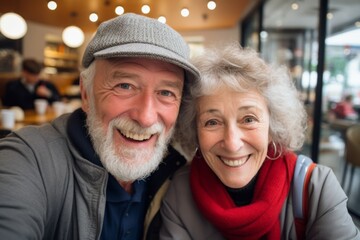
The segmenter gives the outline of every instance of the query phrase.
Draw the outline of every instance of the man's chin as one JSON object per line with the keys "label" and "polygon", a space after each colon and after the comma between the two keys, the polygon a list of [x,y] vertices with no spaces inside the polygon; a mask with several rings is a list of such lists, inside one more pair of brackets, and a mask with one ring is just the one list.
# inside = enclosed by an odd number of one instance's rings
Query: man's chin
{"label": "man's chin", "polygon": [[119,181],[132,181],[139,180],[143,179],[147,177],[156,170],[161,162],[165,152],[157,150],[158,151],[138,151],[136,152],[132,152],[128,151],[125,155],[123,151],[122,154],[117,154],[118,158],[115,160],[113,157],[111,160],[108,158],[102,158],[103,166]]}
{"label": "man's chin", "polygon": [[113,175],[118,181],[132,182],[138,180],[142,180],[148,177],[149,176],[157,169],[160,162],[159,163],[155,163],[149,164],[148,163],[144,164],[145,163],[133,165],[131,167],[127,167],[125,171],[119,171],[119,169],[114,169],[112,168],[108,169],[109,173]]}

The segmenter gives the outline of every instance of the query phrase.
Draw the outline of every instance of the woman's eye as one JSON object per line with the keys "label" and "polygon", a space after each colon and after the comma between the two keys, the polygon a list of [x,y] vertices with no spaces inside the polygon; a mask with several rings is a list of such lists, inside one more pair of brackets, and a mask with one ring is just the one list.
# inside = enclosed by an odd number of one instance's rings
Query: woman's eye
{"label": "woman's eye", "polygon": [[218,124],[219,123],[215,120],[209,120],[205,122],[205,126],[213,126]]}
{"label": "woman's eye", "polygon": [[255,122],[255,118],[253,117],[246,117],[244,120],[245,123],[251,123]]}

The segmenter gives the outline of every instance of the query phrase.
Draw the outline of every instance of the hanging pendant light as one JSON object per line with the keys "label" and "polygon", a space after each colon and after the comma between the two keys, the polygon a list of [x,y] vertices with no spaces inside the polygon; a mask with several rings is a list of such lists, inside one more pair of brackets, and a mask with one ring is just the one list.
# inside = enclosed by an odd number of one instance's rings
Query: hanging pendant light
{"label": "hanging pendant light", "polygon": [[216,7],[216,2],[211,0],[211,2],[210,0],[207,4],[208,9],[210,10],[214,10]]}
{"label": "hanging pendant light", "polygon": [[151,9],[150,6],[145,4],[145,6],[144,4],[141,8],[141,10],[143,14],[147,14],[150,13]]}
{"label": "hanging pendant light", "polygon": [[189,9],[185,7],[182,9],[181,8],[181,12],[180,12],[182,17],[188,17],[190,13]]}
{"label": "hanging pendant light", "polygon": [[124,7],[123,7],[120,5],[115,8],[115,13],[118,15],[122,15],[125,11]]}
{"label": "hanging pendant light", "polygon": [[62,38],[65,44],[70,47],[75,48],[79,47],[83,44],[84,40],[84,34],[82,30],[79,27],[75,26],[69,26],[65,28],[62,33]]}
{"label": "hanging pendant light", "polygon": [[53,11],[57,8],[57,4],[56,1],[52,0],[50,1],[49,1],[47,5],[48,9],[52,10]]}
{"label": "hanging pendant light", "polygon": [[26,34],[27,30],[27,25],[25,20],[19,15],[15,13],[11,12],[2,15],[0,19],[0,32],[6,37],[10,39],[19,39],[23,37]]}
{"label": "hanging pendant light", "polygon": [[166,17],[164,16],[160,16],[158,19],[158,21],[165,24],[166,22]]}
{"label": "hanging pendant light", "polygon": [[[73,48],[77,48],[81,46],[83,44],[84,40],[84,33],[79,27],[72,25],[65,28],[62,33],[62,39],[64,43],[68,46]],[[70,13],[70,17],[74,18],[77,16],[77,12],[74,11]]]}

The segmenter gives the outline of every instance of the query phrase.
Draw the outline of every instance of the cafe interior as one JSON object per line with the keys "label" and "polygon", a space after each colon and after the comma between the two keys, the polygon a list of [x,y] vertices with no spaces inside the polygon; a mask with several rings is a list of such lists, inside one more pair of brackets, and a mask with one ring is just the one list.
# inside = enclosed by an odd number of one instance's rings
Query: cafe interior
{"label": "cafe interior", "polygon": [[[307,139],[301,153],[308,155],[316,162],[331,167],[349,198],[348,208],[358,226],[360,221],[360,94],[360,0],[354,0],[206,0],[179,0],[175,1],[163,0],[89,0],[85,1],[61,0],[2,0],[0,6],[0,99],[3,95],[6,83],[20,77],[21,71],[21,60],[25,58],[33,58],[43,63],[42,78],[53,83],[61,93],[62,112],[58,112],[53,105],[48,105],[44,114],[40,114],[33,110],[12,109],[15,113],[15,123],[10,130],[0,125],[1,130],[12,131],[30,124],[43,124],[52,120],[59,115],[71,111],[81,106],[78,82],[83,51],[100,23],[123,13],[132,12],[154,18],[172,27],[180,33],[189,44],[192,57],[208,46],[220,46],[227,42],[239,42],[242,46],[255,49],[269,63],[287,66],[308,113]],[[347,95],[353,95],[353,108],[358,113],[356,117],[349,119],[339,118],[333,114],[333,108]],[[0,104],[1,109],[8,109]]]}

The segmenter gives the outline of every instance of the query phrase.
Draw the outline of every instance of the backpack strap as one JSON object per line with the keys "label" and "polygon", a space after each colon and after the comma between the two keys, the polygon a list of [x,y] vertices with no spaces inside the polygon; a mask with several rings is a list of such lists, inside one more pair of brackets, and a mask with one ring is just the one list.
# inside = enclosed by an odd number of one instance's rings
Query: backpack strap
{"label": "backpack strap", "polygon": [[293,210],[294,214],[297,239],[305,239],[305,232],[308,215],[308,187],[311,176],[313,170],[316,165],[310,158],[303,155],[299,155],[297,159],[294,173],[293,182],[292,198],[293,200]]}

